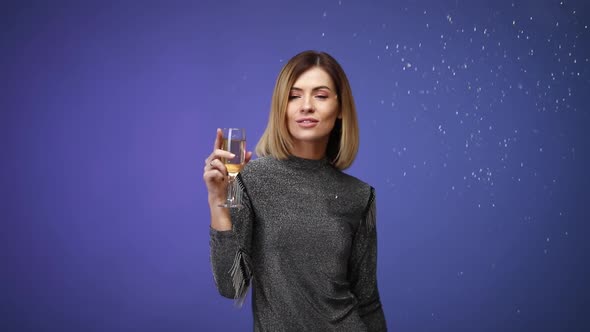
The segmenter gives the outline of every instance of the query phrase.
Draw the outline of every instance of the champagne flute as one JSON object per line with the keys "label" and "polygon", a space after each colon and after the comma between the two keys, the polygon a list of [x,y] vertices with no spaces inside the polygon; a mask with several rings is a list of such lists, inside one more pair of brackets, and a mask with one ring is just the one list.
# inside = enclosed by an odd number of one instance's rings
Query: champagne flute
{"label": "champagne flute", "polygon": [[242,207],[241,200],[241,189],[237,183],[236,177],[241,170],[245,163],[246,145],[246,140],[245,129],[241,128],[222,128],[223,142],[222,149],[235,155],[235,158],[222,158],[228,173],[228,184],[226,201],[222,204],[218,205],[221,207],[230,208],[237,208]]}

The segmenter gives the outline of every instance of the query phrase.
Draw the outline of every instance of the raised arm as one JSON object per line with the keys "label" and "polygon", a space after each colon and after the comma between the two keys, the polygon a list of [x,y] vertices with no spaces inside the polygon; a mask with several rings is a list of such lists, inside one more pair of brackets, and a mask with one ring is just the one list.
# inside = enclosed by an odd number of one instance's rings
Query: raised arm
{"label": "raised arm", "polygon": [[[212,152],[205,161],[203,179],[206,185],[208,193],[208,201],[210,209],[211,221],[211,227],[216,230],[221,231],[232,230],[232,224],[230,214],[228,209],[222,209],[217,206],[225,200],[228,185],[227,174],[227,170],[220,158],[232,158],[235,156],[228,151],[222,150],[223,139],[221,129],[217,129],[216,136]],[[245,163],[248,163],[252,156],[252,152],[247,152],[245,158]]]}
{"label": "raised arm", "polygon": [[[221,150],[222,138],[221,130],[218,129],[213,151],[210,156],[206,159],[203,177],[207,187],[211,221],[209,229],[210,235],[210,258],[214,279],[219,292],[224,297],[235,299],[240,306],[245,298],[252,274],[249,253],[251,244],[252,216],[249,198],[244,190],[243,197],[244,207],[236,210],[232,209],[231,215],[229,209],[218,207],[220,203],[224,202],[227,188],[227,169],[220,159],[233,157],[228,151]],[[244,186],[239,175],[237,181],[243,190]],[[249,151],[246,155],[246,163],[252,155]]]}

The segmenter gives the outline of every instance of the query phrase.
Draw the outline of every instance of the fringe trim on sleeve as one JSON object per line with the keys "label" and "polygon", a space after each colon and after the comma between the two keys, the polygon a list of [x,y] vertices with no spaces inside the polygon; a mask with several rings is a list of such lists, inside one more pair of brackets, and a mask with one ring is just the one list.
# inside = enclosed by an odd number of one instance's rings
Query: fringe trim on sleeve
{"label": "fringe trim on sleeve", "polygon": [[371,188],[371,191],[368,204],[367,209],[365,213],[364,223],[366,226],[368,230],[373,230],[376,224],[376,209],[375,192],[373,188]]}
{"label": "fringe trim on sleeve", "polygon": [[233,264],[229,272],[232,277],[233,286],[235,291],[234,303],[237,307],[241,308],[245,300],[250,283],[252,275],[250,258],[246,252],[240,249],[236,254],[234,260]]}
{"label": "fringe trim on sleeve", "polygon": [[242,179],[239,173],[233,181],[237,181],[235,182],[238,184],[233,186],[234,192],[233,194],[236,202],[239,202],[239,204],[242,204],[243,194],[245,191],[245,187],[242,181]]}

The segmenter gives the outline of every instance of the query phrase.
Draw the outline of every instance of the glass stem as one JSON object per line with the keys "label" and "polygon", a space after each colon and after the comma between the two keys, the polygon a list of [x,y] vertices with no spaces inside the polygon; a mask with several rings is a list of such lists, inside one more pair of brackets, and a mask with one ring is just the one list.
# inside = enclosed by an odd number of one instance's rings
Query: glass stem
{"label": "glass stem", "polygon": [[235,199],[236,189],[236,176],[234,175],[228,175],[227,197],[227,204],[231,204],[234,203]]}

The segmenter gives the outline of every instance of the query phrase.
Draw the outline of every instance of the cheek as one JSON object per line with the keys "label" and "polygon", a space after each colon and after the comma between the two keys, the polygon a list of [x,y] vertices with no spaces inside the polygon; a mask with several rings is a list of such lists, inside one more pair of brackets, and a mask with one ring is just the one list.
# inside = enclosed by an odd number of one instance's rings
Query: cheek
{"label": "cheek", "polygon": [[336,108],[330,112],[326,117],[326,121],[327,119],[331,127],[333,127],[335,123],[335,122],[338,118],[339,114],[339,112],[337,108]]}
{"label": "cheek", "polygon": [[295,114],[296,113],[292,112],[288,107],[286,115],[286,120],[289,128],[290,126],[291,128],[293,121],[294,123],[295,118]]}
{"label": "cheek", "polygon": [[298,129],[297,128],[295,124],[296,112],[293,112],[291,108],[289,108],[288,107],[286,116],[287,126],[288,132],[292,134],[294,130]]}
{"label": "cheek", "polygon": [[290,102],[287,106],[286,117],[288,121],[294,120],[296,117],[298,112],[297,111],[297,107],[294,102]]}
{"label": "cheek", "polygon": [[327,132],[331,132],[333,129],[335,125],[335,122],[336,118],[334,117],[335,118],[330,118],[330,120],[325,122],[324,125],[324,127]]}
{"label": "cheek", "polygon": [[324,118],[324,119],[322,122],[322,131],[326,132],[327,133],[331,132],[335,126],[335,123],[337,119],[337,114],[335,114]]}

